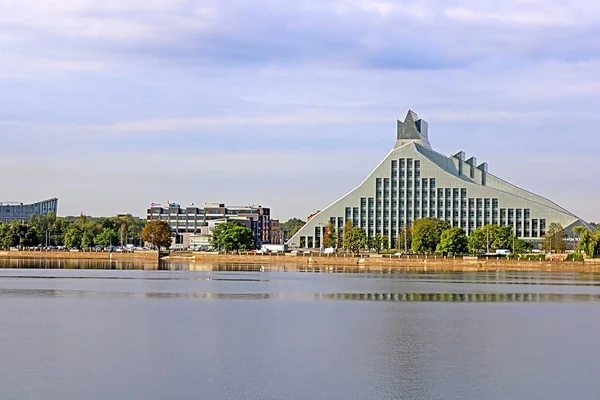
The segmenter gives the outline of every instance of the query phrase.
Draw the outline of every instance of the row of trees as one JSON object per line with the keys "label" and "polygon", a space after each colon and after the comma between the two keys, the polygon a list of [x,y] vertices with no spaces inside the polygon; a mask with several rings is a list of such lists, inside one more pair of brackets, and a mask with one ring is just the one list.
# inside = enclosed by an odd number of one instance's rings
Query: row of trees
{"label": "row of trees", "polygon": [[[443,253],[461,254],[472,253],[478,254],[484,252],[494,251],[498,249],[506,249],[520,253],[530,251],[532,247],[528,242],[515,237],[512,228],[507,226],[487,225],[472,231],[468,237],[461,227],[453,227],[446,221],[433,218],[424,218],[414,222],[412,226],[401,230],[396,242],[397,249],[402,249],[422,254]],[[353,252],[357,252],[363,249],[379,251],[389,249],[389,238],[378,233],[373,238],[368,238],[365,232],[348,221],[341,232],[337,232],[336,227],[331,222],[327,225],[323,239],[323,247],[342,248]]]}
{"label": "row of trees", "polygon": [[86,248],[95,246],[124,245],[130,243],[141,243],[141,232],[145,225],[145,221],[135,218],[129,215],[119,217],[97,218],[87,216],[58,218],[51,212],[49,215],[33,216],[27,221],[15,221],[8,223],[0,223],[0,247],[5,248],[21,246],[22,247],[49,246],[65,246],[71,248]]}

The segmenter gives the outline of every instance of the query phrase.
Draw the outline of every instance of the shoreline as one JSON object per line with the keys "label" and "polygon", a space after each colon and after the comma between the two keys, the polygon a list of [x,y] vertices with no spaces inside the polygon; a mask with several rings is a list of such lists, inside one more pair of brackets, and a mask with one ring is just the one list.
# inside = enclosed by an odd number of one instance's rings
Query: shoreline
{"label": "shoreline", "polygon": [[158,251],[145,251],[129,253],[110,252],[68,252],[20,251],[0,251],[0,260],[93,261],[113,261],[155,263],[165,262],[171,264],[184,263],[189,264],[189,271],[206,269],[227,270],[304,271],[355,271],[362,272],[424,271],[447,272],[506,271],[582,272],[600,272],[600,259],[590,259],[583,261],[545,260],[510,260],[500,257],[460,257],[454,258],[413,256],[409,257],[395,258],[374,255],[363,258],[339,255],[319,256],[294,256],[290,254],[270,255],[251,255],[204,253],[194,253],[168,256],[159,258]]}

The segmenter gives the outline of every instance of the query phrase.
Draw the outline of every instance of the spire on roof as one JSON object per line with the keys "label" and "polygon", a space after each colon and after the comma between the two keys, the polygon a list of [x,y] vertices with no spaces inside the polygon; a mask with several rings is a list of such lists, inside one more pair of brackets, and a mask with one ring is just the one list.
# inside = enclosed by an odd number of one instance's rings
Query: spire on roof
{"label": "spire on roof", "polygon": [[428,139],[428,125],[426,121],[419,118],[415,111],[409,110],[405,119],[404,122],[398,121],[397,134],[397,141],[395,147],[396,148],[403,146],[408,143],[415,142],[420,144],[430,149],[432,149]]}

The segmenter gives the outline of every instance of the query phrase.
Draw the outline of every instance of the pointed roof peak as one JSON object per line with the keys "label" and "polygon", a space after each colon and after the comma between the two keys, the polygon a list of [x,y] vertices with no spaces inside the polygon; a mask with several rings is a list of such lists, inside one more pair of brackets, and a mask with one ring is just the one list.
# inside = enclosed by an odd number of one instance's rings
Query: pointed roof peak
{"label": "pointed roof peak", "polygon": [[408,110],[404,123],[398,119],[397,136],[397,141],[395,147],[396,148],[400,147],[409,142],[414,141],[428,148],[431,148],[428,138],[428,126],[427,122],[419,118],[418,114],[412,110]]}

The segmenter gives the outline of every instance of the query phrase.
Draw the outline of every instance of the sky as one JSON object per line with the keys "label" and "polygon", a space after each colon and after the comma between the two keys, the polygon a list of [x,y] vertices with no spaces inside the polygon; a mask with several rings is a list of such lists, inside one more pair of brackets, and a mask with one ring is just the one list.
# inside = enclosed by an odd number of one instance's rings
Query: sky
{"label": "sky", "polygon": [[260,204],[271,208],[274,218],[305,217],[318,209],[322,209],[358,185],[386,155],[395,143],[396,123],[411,108],[428,122],[432,147],[447,156],[461,151],[489,164],[490,173],[549,198],[588,221],[600,221],[600,131],[600,0],[431,0],[407,1],[363,0],[27,0],[0,0],[0,169],[4,172],[0,189],[0,201],[35,201],[59,196],[59,215],[112,215],[125,212],[144,217],[149,203],[188,203],[223,202],[232,205]]}

